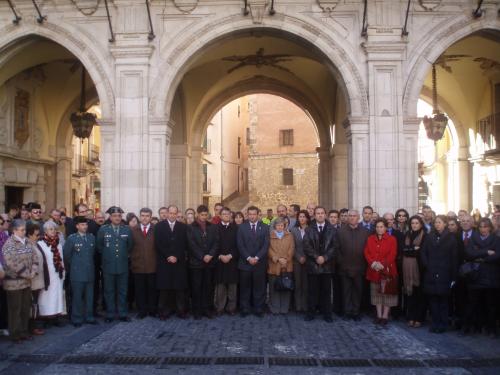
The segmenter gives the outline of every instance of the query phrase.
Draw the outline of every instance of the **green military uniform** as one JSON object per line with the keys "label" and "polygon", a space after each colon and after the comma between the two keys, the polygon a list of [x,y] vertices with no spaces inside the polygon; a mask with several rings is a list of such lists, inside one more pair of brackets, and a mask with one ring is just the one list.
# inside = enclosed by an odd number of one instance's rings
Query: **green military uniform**
{"label": "green military uniform", "polygon": [[133,246],[133,241],[131,231],[129,227],[125,225],[114,226],[113,224],[102,225],[97,234],[97,248],[102,257],[102,267],[104,283],[104,294],[106,305],[108,319],[113,319],[115,314],[115,302],[116,294],[118,294],[118,314],[121,319],[127,317],[128,310],[127,307],[128,303],[127,299],[128,279],[128,262],[129,254]]}
{"label": "green military uniform", "polygon": [[91,323],[95,322],[93,311],[94,279],[94,269],[95,237],[91,234],[86,234],[74,233],[67,238],[63,248],[64,259],[69,268],[69,273],[72,292],[72,302],[71,319],[74,324],[81,324],[84,320],[84,303],[85,305],[85,321]]}

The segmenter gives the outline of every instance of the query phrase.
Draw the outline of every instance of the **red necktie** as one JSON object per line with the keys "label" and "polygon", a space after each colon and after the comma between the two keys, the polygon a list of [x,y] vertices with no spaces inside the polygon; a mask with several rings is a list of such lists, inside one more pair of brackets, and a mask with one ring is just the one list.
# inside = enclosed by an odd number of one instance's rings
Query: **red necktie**
{"label": "red necktie", "polygon": [[147,235],[147,227],[143,227],[143,234],[145,238]]}
{"label": "red necktie", "polygon": [[467,231],[465,234],[464,241],[463,241],[465,246],[467,246],[469,241],[469,234]]}

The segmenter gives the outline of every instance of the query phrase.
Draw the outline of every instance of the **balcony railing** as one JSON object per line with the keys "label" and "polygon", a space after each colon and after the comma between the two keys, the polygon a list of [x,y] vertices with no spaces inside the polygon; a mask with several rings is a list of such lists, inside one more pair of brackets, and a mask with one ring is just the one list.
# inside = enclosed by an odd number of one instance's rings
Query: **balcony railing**
{"label": "balcony railing", "polygon": [[87,155],[79,154],[75,154],[73,158],[72,171],[72,175],[76,177],[83,177],[87,175],[89,170],[88,165],[88,159]]}
{"label": "balcony railing", "polygon": [[495,113],[497,114],[492,114],[477,121],[477,128],[480,135],[484,143],[485,149],[485,153],[494,153],[499,151],[500,141],[500,113]]}
{"label": "balcony railing", "polygon": [[99,162],[100,150],[98,146],[94,144],[90,143],[92,144],[89,144],[89,162],[94,163]]}

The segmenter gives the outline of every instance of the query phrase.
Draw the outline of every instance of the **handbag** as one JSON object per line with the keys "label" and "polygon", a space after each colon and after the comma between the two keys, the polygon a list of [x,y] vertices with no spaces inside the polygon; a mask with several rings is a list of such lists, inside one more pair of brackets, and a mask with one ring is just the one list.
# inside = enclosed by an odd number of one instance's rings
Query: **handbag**
{"label": "handbag", "polygon": [[459,276],[466,279],[471,280],[475,280],[478,276],[480,265],[480,263],[476,262],[466,262],[459,267]]}
{"label": "handbag", "polygon": [[292,291],[295,289],[295,285],[293,277],[293,274],[288,272],[284,272],[282,271],[287,269],[283,268],[281,273],[280,274],[276,279],[273,286],[276,291]]}
{"label": "handbag", "polygon": [[390,267],[388,266],[381,275],[380,284],[380,293],[384,295],[397,295],[399,294],[398,285],[399,284],[398,280],[398,276],[393,276],[390,271]]}

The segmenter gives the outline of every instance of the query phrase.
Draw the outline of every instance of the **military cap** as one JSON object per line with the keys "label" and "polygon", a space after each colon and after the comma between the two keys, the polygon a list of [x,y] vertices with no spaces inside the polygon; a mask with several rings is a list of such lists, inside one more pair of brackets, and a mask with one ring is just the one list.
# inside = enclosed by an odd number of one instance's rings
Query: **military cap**
{"label": "military cap", "polygon": [[75,216],[73,220],[75,225],[77,224],[84,223],[88,223],[88,219],[86,217],[82,216]]}
{"label": "military cap", "polygon": [[118,213],[123,214],[124,212],[120,207],[116,206],[111,206],[106,212],[106,213],[112,215],[110,214]]}

